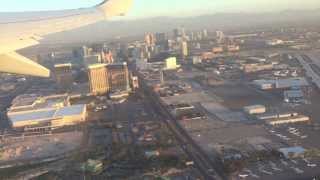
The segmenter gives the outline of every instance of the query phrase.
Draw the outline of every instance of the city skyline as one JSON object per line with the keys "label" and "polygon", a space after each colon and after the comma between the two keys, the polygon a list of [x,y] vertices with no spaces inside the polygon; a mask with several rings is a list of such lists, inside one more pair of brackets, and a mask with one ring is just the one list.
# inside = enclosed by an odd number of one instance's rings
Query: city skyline
{"label": "city skyline", "polygon": [[[186,2],[182,0],[171,0],[155,1],[135,0],[133,8],[128,14],[127,18],[131,19],[161,16],[191,16],[205,14],[221,13],[240,12],[266,12],[290,10],[311,9],[316,9],[320,7],[320,2],[317,0],[311,0],[302,2],[299,0],[284,0],[280,2],[275,0],[261,0],[257,1],[251,0],[235,0],[225,1],[219,0],[215,1],[209,0],[204,0],[190,1]],[[33,11],[56,10],[81,8],[93,6],[101,2],[101,0],[74,0],[66,2],[61,0],[51,1],[44,3],[37,0],[30,0],[26,2],[15,0],[4,2],[0,8],[0,12],[10,12]],[[168,4],[170,4],[170,8],[168,8]]]}
{"label": "city skyline", "polygon": [[[98,179],[121,179],[126,180],[155,179],[208,180],[231,180],[235,179],[266,180],[318,179],[320,175],[320,111],[320,27],[318,23],[320,16],[320,9],[316,1],[286,0],[227,0],[104,0],[86,0],[51,1],[46,4],[36,0],[16,4],[11,10],[24,10],[20,13],[0,13],[0,179],[39,179],[43,180]],[[60,9],[56,11],[25,12],[29,10]]]}

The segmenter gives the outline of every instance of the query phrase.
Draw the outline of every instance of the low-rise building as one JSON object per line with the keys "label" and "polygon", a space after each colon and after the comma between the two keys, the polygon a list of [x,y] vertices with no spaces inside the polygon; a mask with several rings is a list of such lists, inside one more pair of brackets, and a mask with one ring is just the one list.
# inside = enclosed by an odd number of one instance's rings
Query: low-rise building
{"label": "low-rise building", "polygon": [[236,52],[240,51],[240,46],[236,45],[231,45],[227,46],[227,51],[230,52]]}
{"label": "low-rise building", "polygon": [[35,95],[25,95],[16,98],[13,102],[12,106],[9,110],[7,114],[11,124],[14,129],[21,129],[34,128],[49,127],[56,128],[64,126],[75,125],[82,122],[86,121],[87,113],[87,109],[85,104],[74,105],[70,105],[69,100],[69,96],[65,95],[58,95],[43,97],[39,97]]}
{"label": "low-rise building", "polygon": [[193,56],[192,61],[193,64],[201,64],[202,62],[202,60],[201,56]]}
{"label": "low-rise building", "polygon": [[260,120],[276,119],[277,118],[286,118],[291,117],[298,116],[298,113],[294,112],[287,112],[285,113],[265,113],[260,115],[256,115],[257,119]]}
{"label": "low-rise building", "polygon": [[289,112],[291,113],[284,113],[278,114],[280,113],[272,114],[274,113],[269,113],[258,115],[256,116],[258,120],[262,120],[266,122],[266,124],[273,125],[289,124],[294,123],[309,122],[310,120],[311,119],[307,116],[298,114],[299,113],[293,112]]}
{"label": "low-rise building", "polygon": [[224,48],[222,47],[213,47],[212,50],[212,52],[216,54],[219,53],[223,53],[224,52]]}
{"label": "low-rise building", "polygon": [[284,91],[284,101],[288,103],[303,103],[305,101],[304,96],[304,94],[302,90],[287,90],[289,91]]}
{"label": "low-rise building", "polygon": [[175,57],[172,57],[165,59],[165,69],[168,70],[175,70],[181,66],[179,65],[177,65],[177,58]]}
{"label": "low-rise building", "polygon": [[244,111],[248,114],[252,115],[253,114],[262,114],[266,112],[266,107],[262,105],[254,105],[252,106],[248,106],[244,107]]}
{"label": "low-rise building", "polygon": [[302,156],[305,152],[306,150],[302,147],[298,146],[296,147],[280,148],[279,151],[281,153],[287,158],[294,158]]}
{"label": "low-rise building", "polygon": [[287,89],[301,87],[305,87],[309,86],[309,85],[308,81],[305,78],[299,77],[296,78],[277,79],[264,80],[266,79],[252,81],[254,82],[253,83],[253,84],[260,89],[264,90],[277,89]]}
{"label": "low-rise building", "polygon": [[252,73],[262,71],[268,70],[272,70],[274,68],[273,64],[258,63],[255,63],[251,64],[245,64],[243,67],[244,72],[247,73]]}
{"label": "low-rise building", "polygon": [[311,119],[307,116],[301,115],[297,115],[297,116],[281,118],[270,119],[266,121],[267,124],[272,125],[291,124],[294,123],[309,122],[310,120]]}
{"label": "low-rise building", "polygon": [[169,106],[173,109],[172,113],[176,116],[178,116],[187,112],[189,112],[193,110],[194,110],[195,107],[189,104],[182,104],[184,103],[180,104],[171,105]]}

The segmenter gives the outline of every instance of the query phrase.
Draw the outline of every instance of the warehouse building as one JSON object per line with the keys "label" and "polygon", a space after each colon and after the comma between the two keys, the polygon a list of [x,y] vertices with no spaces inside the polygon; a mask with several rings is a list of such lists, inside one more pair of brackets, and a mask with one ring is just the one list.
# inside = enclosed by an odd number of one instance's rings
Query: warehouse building
{"label": "warehouse building", "polygon": [[24,95],[18,97],[13,101],[13,105],[9,110],[7,114],[11,124],[14,129],[18,129],[37,128],[47,127],[56,128],[66,126],[75,125],[80,123],[86,121],[87,113],[86,104],[70,105],[69,100],[69,96],[65,95],[60,95],[44,97],[37,97],[34,95]]}
{"label": "warehouse building", "polygon": [[243,71],[246,73],[253,73],[261,71],[270,70],[272,70],[274,68],[273,64],[269,64],[257,63],[253,63],[251,64],[247,64],[243,66]]}
{"label": "warehouse building", "polygon": [[297,116],[281,118],[270,119],[266,121],[268,123],[266,124],[273,125],[289,124],[296,123],[309,122],[310,120],[311,119],[307,116],[301,115],[297,115]]}
{"label": "warehouse building", "polygon": [[265,124],[274,125],[289,124],[296,123],[309,122],[310,120],[309,116],[301,115],[295,112],[291,112],[291,113],[272,114],[268,114],[268,113],[260,115],[257,115],[257,119],[262,120],[263,120],[267,123]]}
{"label": "warehouse building", "polygon": [[251,106],[247,106],[243,108],[245,113],[250,114],[248,115],[258,114],[262,114],[266,112],[266,107],[262,105],[253,105]]}
{"label": "warehouse building", "polygon": [[301,90],[287,90],[289,91],[284,91],[284,101],[288,103],[301,103],[305,102],[304,95],[303,91]]}
{"label": "warehouse building", "polygon": [[305,87],[309,86],[309,84],[305,78],[288,78],[286,79],[282,79],[262,80],[257,80],[253,81],[253,84],[258,88],[262,90],[281,89],[287,89],[301,87]]}
{"label": "warehouse building", "polygon": [[293,117],[298,116],[298,113],[294,112],[287,112],[283,113],[266,113],[259,115],[256,116],[258,120],[266,120],[270,119],[285,118]]}
{"label": "warehouse building", "polygon": [[289,158],[293,158],[302,157],[306,151],[303,147],[298,146],[296,147],[281,148],[280,147],[279,152],[283,154],[284,156],[285,157],[289,159]]}

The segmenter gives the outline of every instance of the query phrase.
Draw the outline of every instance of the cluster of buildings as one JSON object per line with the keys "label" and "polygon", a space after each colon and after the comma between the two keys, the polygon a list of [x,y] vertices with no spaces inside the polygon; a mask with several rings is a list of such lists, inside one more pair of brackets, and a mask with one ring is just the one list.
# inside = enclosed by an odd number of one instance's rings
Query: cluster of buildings
{"label": "cluster of buildings", "polygon": [[85,65],[87,66],[91,64],[101,63],[105,63],[109,64],[114,62],[114,56],[117,54],[110,49],[111,48],[105,47],[101,47],[95,46],[97,47],[91,47],[83,46],[79,49],[74,50],[74,55],[82,59]]}
{"label": "cluster of buildings", "polygon": [[[121,91],[122,92],[129,92],[139,87],[138,81],[137,77],[132,75],[129,71],[127,62],[123,59],[124,57],[122,50],[127,48],[119,47],[121,46],[112,48],[106,45],[94,44],[89,47],[83,46],[80,48],[76,48],[73,53],[75,58],[83,62],[79,64],[74,69],[73,64],[69,63],[65,64],[58,64],[54,65],[54,78],[57,83],[61,89],[66,90],[70,90],[70,86],[74,85],[75,74],[82,71],[87,73],[86,77],[81,79],[88,79],[88,84],[85,91],[84,89],[81,93],[86,93],[92,95],[105,95]],[[152,45],[152,37],[150,41]],[[79,67],[83,67],[80,71]],[[63,91],[66,92],[71,92],[69,91]]]}
{"label": "cluster of buildings", "polygon": [[[31,94],[37,91],[25,92],[25,95],[17,96],[12,102],[11,106],[7,112],[8,119],[13,129],[28,130],[46,128],[58,128],[66,126],[74,126],[86,121],[87,117],[87,108],[86,104],[71,104],[69,99],[75,95],[82,97],[81,95],[90,96],[103,96],[108,95],[113,100],[123,99],[128,97],[130,92],[139,88],[139,80],[137,76],[133,76],[129,71],[127,63],[119,59],[115,60],[114,54],[112,50],[103,46],[93,45],[90,48],[85,46],[79,49],[74,50],[73,55],[83,60],[82,63],[75,64],[69,63],[53,64],[53,79],[57,83],[51,83],[49,88],[54,87],[55,91],[44,93]],[[175,67],[173,59],[167,63],[170,68]],[[67,93],[69,94],[58,95],[62,93]],[[79,77],[83,78],[79,81]]]}
{"label": "cluster of buildings", "polygon": [[299,123],[303,123],[308,122],[310,121],[310,117],[294,112],[267,112],[267,108],[263,105],[254,105],[250,106],[247,106],[243,108],[244,112],[248,115],[253,117],[258,120],[263,121],[266,123],[266,124],[275,126],[276,125],[286,124]]}
{"label": "cluster of buildings", "polygon": [[[115,64],[98,64],[90,65],[88,68],[88,73],[90,89],[90,93],[96,95],[102,94],[106,94],[111,92],[122,91],[130,91],[130,82],[129,77],[130,77],[128,68],[127,63],[119,63]],[[137,79],[133,80],[136,84]],[[138,85],[134,85],[135,87]]]}

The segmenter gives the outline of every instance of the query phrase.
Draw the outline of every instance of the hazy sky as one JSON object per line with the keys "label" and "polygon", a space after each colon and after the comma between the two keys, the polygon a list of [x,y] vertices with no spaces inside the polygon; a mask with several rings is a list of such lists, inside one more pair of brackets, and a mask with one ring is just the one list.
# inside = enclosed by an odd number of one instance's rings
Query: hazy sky
{"label": "hazy sky", "polygon": [[[129,18],[138,17],[167,16],[172,16],[195,15],[211,13],[230,12],[263,12],[299,9],[313,9],[320,8],[320,0],[133,0],[135,1],[133,9],[129,13]],[[64,9],[87,7],[100,3],[103,0],[1,0],[0,12],[17,11],[51,10]]]}

